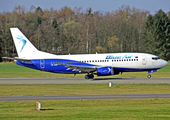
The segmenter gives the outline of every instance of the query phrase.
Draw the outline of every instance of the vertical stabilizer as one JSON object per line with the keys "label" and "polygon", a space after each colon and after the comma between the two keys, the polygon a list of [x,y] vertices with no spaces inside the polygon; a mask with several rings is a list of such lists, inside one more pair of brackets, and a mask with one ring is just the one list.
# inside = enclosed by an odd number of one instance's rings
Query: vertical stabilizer
{"label": "vertical stabilizer", "polygon": [[34,46],[25,36],[18,28],[10,28],[11,33],[14,41],[18,56],[21,58],[26,58],[31,56],[37,51],[38,51]]}

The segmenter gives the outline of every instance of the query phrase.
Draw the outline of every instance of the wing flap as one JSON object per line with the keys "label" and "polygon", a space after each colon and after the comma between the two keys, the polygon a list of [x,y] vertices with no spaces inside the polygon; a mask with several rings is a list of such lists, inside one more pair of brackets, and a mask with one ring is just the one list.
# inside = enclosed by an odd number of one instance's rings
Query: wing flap
{"label": "wing flap", "polygon": [[73,69],[78,70],[84,72],[88,72],[88,73],[96,71],[96,68],[98,67],[94,66],[89,66],[79,65],[65,64],[59,64],[62,65],[69,68],[69,69]]}

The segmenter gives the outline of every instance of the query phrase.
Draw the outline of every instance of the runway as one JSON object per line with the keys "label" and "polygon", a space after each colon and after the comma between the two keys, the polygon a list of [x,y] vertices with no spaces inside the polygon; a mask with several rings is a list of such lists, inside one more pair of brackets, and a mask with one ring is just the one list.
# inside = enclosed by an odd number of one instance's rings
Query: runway
{"label": "runway", "polygon": [[155,98],[170,98],[170,94],[123,94],[121,95],[53,95],[49,96],[51,95],[45,96],[12,96],[0,97],[0,102],[9,101],[22,101],[39,100],[81,100],[98,99],[138,99]]}
{"label": "runway", "polygon": [[0,84],[109,84],[107,83],[112,82],[114,84],[170,84],[170,78],[150,78],[152,79],[144,78],[102,78],[98,77],[98,78],[91,79],[77,78],[0,78]]}

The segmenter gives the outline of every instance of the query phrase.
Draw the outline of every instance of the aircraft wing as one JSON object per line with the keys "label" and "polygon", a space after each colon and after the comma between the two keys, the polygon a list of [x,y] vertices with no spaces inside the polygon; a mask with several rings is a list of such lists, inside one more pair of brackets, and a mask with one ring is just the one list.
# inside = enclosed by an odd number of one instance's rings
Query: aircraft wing
{"label": "aircraft wing", "polygon": [[28,59],[21,58],[15,57],[2,57],[2,58],[11,60],[24,61],[31,61]]}
{"label": "aircraft wing", "polygon": [[73,69],[78,70],[84,72],[88,72],[88,73],[96,71],[97,67],[98,66],[90,66],[78,65],[64,64],[59,64],[64,66],[69,68],[67,69]]}

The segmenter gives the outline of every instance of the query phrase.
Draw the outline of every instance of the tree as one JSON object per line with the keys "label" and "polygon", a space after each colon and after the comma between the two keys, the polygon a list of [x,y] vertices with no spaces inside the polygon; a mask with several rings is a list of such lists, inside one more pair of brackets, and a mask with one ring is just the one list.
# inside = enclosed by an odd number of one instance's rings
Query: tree
{"label": "tree", "polygon": [[76,44],[78,44],[77,41],[77,35],[76,34],[78,33],[77,28],[80,27],[79,23],[78,23],[74,21],[69,21],[63,25],[63,29],[64,27],[63,31],[63,35],[67,37],[66,38],[64,41],[65,41],[65,46],[66,44],[65,48],[67,49],[68,53],[74,53],[76,47],[80,47]]}
{"label": "tree", "polygon": [[89,17],[89,15],[93,16],[92,12],[92,8],[88,8],[86,11],[86,13]]}
{"label": "tree", "polygon": [[118,46],[117,41],[120,39],[118,38],[114,35],[115,36],[109,37],[108,37],[107,41],[107,45],[108,47],[107,52],[117,52]]}
{"label": "tree", "polygon": [[[143,34],[144,24],[148,15],[148,11],[142,10],[135,8],[131,8],[128,6],[123,6],[116,11],[108,12],[92,11],[92,8],[88,8],[84,12],[81,8],[75,9],[65,6],[57,10],[52,8],[49,10],[47,9],[43,10],[39,7],[31,6],[30,11],[25,11],[25,8],[20,6],[16,6],[12,12],[1,12],[0,17],[0,41],[2,52],[2,56],[16,56],[15,47],[12,40],[11,34],[9,29],[14,26],[18,27],[37,48],[43,51],[59,54],[78,53],[95,53],[96,51],[101,53],[108,52],[141,52],[142,45],[141,42],[141,37]],[[152,31],[153,26],[149,22],[148,29],[145,33],[147,42],[144,44],[153,45],[153,47],[147,47],[143,50],[151,51],[156,45],[152,44],[155,39],[155,34],[153,34],[155,27]],[[164,45],[164,46],[168,47],[166,41]],[[150,16],[151,20],[152,20],[154,16]],[[168,12],[167,14],[168,18],[170,15]],[[149,41],[148,37],[149,35]]]}
{"label": "tree", "polygon": [[95,47],[96,52],[101,53],[106,51],[106,49],[105,48],[98,45],[98,46]]}
{"label": "tree", "polygon": [[38,27],[42,22],[41,18],[38,16],[36,20],[34,25],[36,26],[34,27]]}
{"label": "tree", "polygon": [[2,48],[1,44],[2,46],[2,41],[0,37],[0,44],[1,42],[0,47],[0,62],[2,62]]}
{"label": "tree", "polygon": [[147,52],[157,55],[164,59],[168,60],[170,57],[170,26],[170,22],[166,14],[161,10],[159,10],[154,16],[150,15],[149,15],[145,24],[145,27],[144,31],[143,40],[144,51]]}
{"label": "tree", "polygon": [[42,16],[43,12],[44,11],[40,8],[42,7],[37,7],[36,11],[35,12],[36,15],[38,16]]}
{"label": "tree", "polygon": [[167,15],[170,21],[170,12],[168,12]]}
{"label": "tree", "polygon": [[56,19],[54,19],[52,23],[52,27],[56,29],[57,27],[58,29],[58,24]]}

